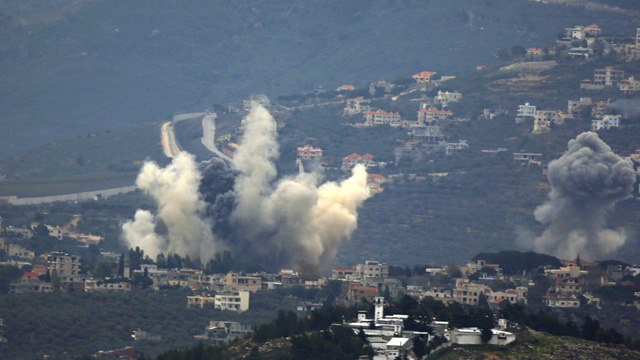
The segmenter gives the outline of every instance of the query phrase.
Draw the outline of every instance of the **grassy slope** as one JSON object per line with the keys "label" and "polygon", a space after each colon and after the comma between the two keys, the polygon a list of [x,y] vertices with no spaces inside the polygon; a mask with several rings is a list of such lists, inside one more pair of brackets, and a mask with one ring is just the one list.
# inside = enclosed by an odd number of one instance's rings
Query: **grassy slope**
{"label": "grassy slope", "polygon": [[160,144],[160,123],[147,123],[123,130],[109,131],[77,137],[54,143],[49,143],[38,148],[0,161],[0,173],[6,176],[6,180],[0,183],[0,195],[38,196],[69,193],[132,185],[139,170],[142,161],[148,159],[166,163]]}
{"label": "grassy slope", "polygon": [[[597,22],[610,33],[630,34],[635,27],[634,17],[529,2],[504,0],[406,1],[301,2],[290,0],[271,2],[247,0],[230,3],[222,2],[126,1],[91,1],[73,11],[58,13],[38,22],[14,9],[16,3],[10,2],[0,8],[5,15],[5,25],[0,30],[1,45],[0,88],[0,153],[9,156],[50,141],[87,133],[119,128],[189,110],[200,110],[211,105],[262,92],[275,96],[310,89],[319,85],[331,88],[343,83],[363,84],[373,79],[405,77],[424,69],[448,73],[470,71],[475,65],[492,63],[495,49],[515,44],[536,45],[557,34],[565,26]],[[34,19],[46,17],[46,10]]]}

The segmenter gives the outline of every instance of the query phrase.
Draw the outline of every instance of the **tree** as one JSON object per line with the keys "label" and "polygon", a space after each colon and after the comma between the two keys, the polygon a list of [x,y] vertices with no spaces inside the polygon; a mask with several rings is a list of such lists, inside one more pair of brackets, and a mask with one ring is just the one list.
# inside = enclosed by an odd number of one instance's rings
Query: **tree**
{"label": "tree", "polygon": [[414,337],[413,340],[413,351],[416,356],[419,360],[420,359],[428,353],[428,349],[427,345],[425,341],[419,337]]}
{"label": "tree", "polygon": [[53,291],[57,293],[60,292],[61,284],[62,279],[61,278],[56,270],[53,270],[51,274],[51,282],[53,289]]}
{"label": "tree", "polygon": [[493,335],[492,330],[489,328],[485,328],[481,329],[481,339],[482,343],[486,343],[485,344],[490,341]]}

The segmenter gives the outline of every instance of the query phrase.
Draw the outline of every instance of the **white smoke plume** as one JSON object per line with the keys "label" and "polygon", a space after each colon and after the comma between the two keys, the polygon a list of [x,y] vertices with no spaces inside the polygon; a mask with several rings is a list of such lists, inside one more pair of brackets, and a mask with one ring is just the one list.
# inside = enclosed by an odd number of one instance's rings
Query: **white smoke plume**
{"label": "white smoke plume", "polygon": [[153,258],[160,253],[174,253],[207,261],[213,257],[220,247],[214,240],[210,222],[202,216],[206,205],[198,191],[201,175],[198,170],[193,156],[182,152],[165,168],[160,168],[155,162],[146,162],[142,168],[136,180],[136,185],[147,194],[153,198],[157,204],[157,216],[152,215],[149,211],[138,210],[133,221],[129,221],[123,225],[123,237],[129,247],[139,246],[148,255]]}
{"label": "white smoke plume", "polygon": [[615,154],[608,145],[601,140],[595,132],[584,132],[568,142],[568,150],[559,158],[550,163],[548,169],[548,178],[552,189],[547,202],[537,208],[534,213],[536,220],[547,226],[542,235],[536,238],[534,244],[535,250],[567,259],[574,258],[578,255],[584,258],[592,259],[609,254],[624,244],[626,237],[623,229],[606,229],[606,216],[615,206],[618,201],[628,198],[632,192],[635,176],[631,162]]}
{"label": "white smoke plume", "polygon": [[[139,209],[133,221],[123,225],[124,238],[130,247],[139,246],[150,256],[169,252],[201,259],[205,263],[221,250],[230,250],[236,262],[258,264],[272,268],[283,266],[297,267],[306,264],[324,266],[334,258],[342,241],[349,238],[357,226],[357,210],[370,195],[366,170],[361,165],[354,168],[351,177],[340,183],[329,182],[319,185],[320,174],[300,172],[295,176],[277,180],[275,161],[279,155],[279,146],[276,140],[276,122],[265,108],[259,106],[252,109],[244,121],[245,132],[233,160],[234,169],[230,169],[221,161],[213,159],[198,169],[192,156],[180,154],[165,170],[152,163],[145,164],[137,180],[138,186],[155,199],[158,205],[157,216]],[[168,231],[159,231],[164,226]]]}
{"label": "white smoke plume", "polygon": [[350,237],[357,226],[357,209],[370,195],[366,182],[367,174],[363,167],[355,168],[351,177],[340,184],[329,182],[318,187],[319,175],[314,173],[301,173],[294,177],[283,179],[275,183],[276,170],[273,161],[278,155],[278,144],[275,138],[276,123],[267,110],[262,107],[255,107],[245,121],[245,134],[234,158],[235,168],[241,172],[235,181],[236,205],[231,218],[236,227],[240,242],[252,248],[251,255],[257,257],[256,261],[265,260],[270,264],[289,265],[298,265],[304,262],[323,266],[334,257],[342,240]]}

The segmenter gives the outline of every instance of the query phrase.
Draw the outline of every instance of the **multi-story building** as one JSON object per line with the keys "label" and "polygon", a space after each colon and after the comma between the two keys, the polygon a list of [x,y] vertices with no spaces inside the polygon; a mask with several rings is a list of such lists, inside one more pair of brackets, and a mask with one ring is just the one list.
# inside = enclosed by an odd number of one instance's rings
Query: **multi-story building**
{"label": "multi-story building", "polygon": [[534,105],[530,105],[528,102],[523,105],[519,105],[516,115],[517,118],[519,118],[523,119],[527,117],[531,117],[531,118],[535,117],[536,111],[536,106]]}
{"label": "multi-story building", "polygon": [[347,99],[345,103],[345,107],[343,110],[343,116],[346,116],[358,114],[366,110],[370,110],[369,104],[371,100],[361,97],[357,97],[352,99]]}
{"label": "multi-story building", "polygon": [[553,110],[537,110],[535,114],[534,119],[533,132],[537,133],[546,131],[550,130],[550,126],[552,122],[554,123],[558,121],[559,115],[557,111]]}
{"label": "multi-story building", "polygon": [[249,309],[250,291],[240,291],[239,292],[229,293],[221,293],[215,295],[215,308],[221,310],[228,310],[232,311],[241,312],[245,311]]}
{"label": "multi-story building", "polygon": [[373,155],[369,154],[360,155],[356,153],[353,153],[343,158],[342,167],[343,172],[352,168],[358,164],[364,165],[367,169],[377,164],[373,160]]}
{"label": "multi-story building", "polygon": [[246,291],[252,292],[254,293],[262,289],[262,280],[260,277],[248,276],[243,276],[236,273],[231,272],[226,275],[225,287],[225,291],[231,292]]}
{"label": "multi-story building", "polygon": [[80,266],[80,257],[74,255],[70,255],[58,252],[54,252],[47,256],[47,260],[49,261],[49,268],[52,274],[55,271],[58,275],[62,277],[64,283],[65,278],[71,278],[79,276]]}
{"label": "multi-story building", "polygon": [[600,85],[611,86],[615,85],[623,80],[625,75],[624,70],[616,70],[611,66],[607,66],[603,69],[594,69],[594,85]]}
{"label": "multi-story building", "polygon": [[467,140],[459,140],[458,142],[452,143],[446,143],[445,146],[445,153],[446,155],[450,155],[456,153],[458,153],[466,149],[468,149],[469,145],[468,146]]}
{"label": "multi-story building", "polygon": [[202,308],[207,304],[211,304],[215,305],[216,298],[205,294],[204,293],[199,295],[187,296],[187,307],[198,306]]}
{"label": "multi-story building", "polygon": [[566,295],[581,294],[583,285],[582,280],[577,278],[570,277],[561,278],[556,280],[555,285],[555,294],[560,295]]}
{"label": "multi-story building", "polygon": [[301,160],[319,159],[323,157],[323,152],[321,148],[315,148],[310,145],[305,145],[305,146],[297,148],[297,158]]}
{"label": "multi-story building", "polygon": [[387,264],[381,263],[377,261],[371,260],[367,260],[364,264],[360,264],[356,265],[355,275],[359,277],[364,283],[368,283],[374,281],[381,281],[389,276],[389,268]]}
{"label": "multi-story building", "polygon": [[570,116],[584,108],[592,105],[592,99],[589,97],[583,97],[578,100],[579,101],[572,100],[568,100],[567,113]]}
{"label": "multi-story building", "polygon": [[437,120],[443,120],[453,115],[453,113],[449,110],[440,110],[435,107],[423,108],[422,107],[418,110],[417,117],[417,121],[421,124],[426,123],[430,123]]}
{"label": "multi-story building", "polygon": [[378,296],[378,291],[377,287],[368,286],[364,286],[359,283],[350,283],[349,289],[348,291],[347,300],[353,304],[361,303],[364,300],[371,302],[375,298]]}
{"label": "multi-story building", "polygon": [[633,75],[628,78],[621,81],[618,85],[619,90],[624,92],[627,93],[631,93],[640,91],[640,80],[636,80]]}
{"label": "multi-story building", "polygon": [[607,130],[613,127],[619,127],[620,117],[620,115],[605,115],[600,119],[596,119],[592,120],[592,129],[595,131],[603,129],[607,129]]}
{"label": "multi-story building", "polygon": [[401,120],[401,117],[399,113],[389,112],[380,109],[373,111],[363,111],[363,113],[365,120],[364,124],[367,126],[371,126],[388,125],[399,124]]}
{"label": "multi-story building", "polygon": [[448,105],[449,103],[456,102],[460,101],[462,97],[462,94],[458,92],[452,92],[444,91],[446,92],[438,91],[437,95],[434,99],[435,102],[440,104],[444,106]]}

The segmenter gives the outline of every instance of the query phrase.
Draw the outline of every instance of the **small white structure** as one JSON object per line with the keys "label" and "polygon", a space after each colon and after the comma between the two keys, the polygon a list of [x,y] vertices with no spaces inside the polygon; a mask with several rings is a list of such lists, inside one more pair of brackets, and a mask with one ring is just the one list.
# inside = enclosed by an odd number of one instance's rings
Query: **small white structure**
{"label": "small white structure", "polygon": [[[482,344],[481,337],[482,330],[475,327],[470,328],[465,328],[453,329],[444,335],[451,342],[462,345],[478,345]],[[498,345],[503,346],[515,341],[516,337],[514,333],[495,329],[491,329],[492,333],[492,338],[486,343],[492,345]]]}
{"label": "small white structure", "polygon": [[386,345],[386,360],[394,360],[397,358],[402,358],[407,352],[411,348],[412,344],[411,340],[409,338],[393,337]]}

